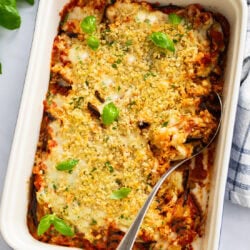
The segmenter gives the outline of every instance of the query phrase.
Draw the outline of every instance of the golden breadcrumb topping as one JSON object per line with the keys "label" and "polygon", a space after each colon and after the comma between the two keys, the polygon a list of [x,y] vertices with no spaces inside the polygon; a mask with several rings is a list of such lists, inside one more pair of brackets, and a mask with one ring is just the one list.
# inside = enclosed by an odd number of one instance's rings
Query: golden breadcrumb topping
{"label": "golden breadcrumb topping", "polygon": [[[120,1],[103,9],[92,8],[91,4],[84,6],[79,5],[71,7],[61,23],[62,32],[55,38],[52,57],[50,86],[45,103],[45,110],[52,117],[47,125],[49,136],[48,149],[45,154],[36,153],[36,166],[44,166],[40,173],[41,182],[36,195],[44,214],[53,213],[66,221],[92,244],[99,240],[105,240],[102,233],[112,225],[121,231],[126,232],[157,180],[169,167],[171,162],[189,157],[192,153],[194,146],[188,142],[194,139],[207,140],[216,127],[216,118],[206,109],[201,108],[202,97],[208,95],[213,87],[209,77],[218,59],[218,54],[211,56],[211,40],[207,34],[214,21],[211,15],[204,25],[196,28],[182,9],[176,12],[180,19],[177,24],[172,21],[169,14],[158,10],[153,10],[151,6],[145,3],[131,3],[127,1]],[[195,230],[194,222],[201,224],[207,201],[207,189],[209,174],[193,184],[193,195],[183,199],[185,177],[182,170],[173,173],[163,186],[151,206],[145,218],[138,237],[154,243],[150,249],[179,249],[188,242],[179,240],[178,221],[174,223],[173,218],[182,218],[185,222],[186,230],[193,230],[192,241],[200,236]],[[89,16],[94,16],[96,20],[96,29],[93,34],[100,44],[95,50],[89,46],[87,40],[90,35],[82,30],[80,21]],[[154,43],[151,37],[153,33],[165,33],[172,42],[175,49],[161,48]],[[104,108],[112,102],[119,114],[109,125],[103,122]],[[78,163],[70,170],[62,171],[58,170],[58,164],[73,159]],[[129,191],[123,198],[114,198],[114,192],[121,189]],[[206,170],[210,164],[206,151],[202,159],[202,165]],[[208,63],[204,60],[208,55],[212,58]],[[195,168],[195,160],[189,165]]]}

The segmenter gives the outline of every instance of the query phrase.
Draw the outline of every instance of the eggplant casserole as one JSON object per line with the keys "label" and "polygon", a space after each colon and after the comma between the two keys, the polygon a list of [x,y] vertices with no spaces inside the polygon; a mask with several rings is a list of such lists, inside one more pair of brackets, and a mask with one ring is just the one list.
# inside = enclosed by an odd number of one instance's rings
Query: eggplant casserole
{"label": "eggplant casserole", "polygon": [[[51,72],[49,86],[44,105],[44,112],[31,180],[30,200],[27,218],[29,230],[33,237],[43,242],[86,249],[115,249],[146,199],[152,188],[160,177],[173,162],[189,157],[199,142],[206,142],[214,132],[218,123],[215,108],[208,108],[206,100],[214,90],[221,93],[223,85],[223,72],[229,33],[229,25],[222,15],[207,11],[201,6],[197,4],[184,7],[151,5],[144,2],[139,3],[122,0],[111,3],[104,0],[71,0],[61,12],[61,20],[58,34],[54,40],[51,63]],[[214,146],[186,164],[179,170],[174,172],[161,188],[145,217],[133,249],[202,249],[202,240],[206,218],[210,173],[213,163]]]}

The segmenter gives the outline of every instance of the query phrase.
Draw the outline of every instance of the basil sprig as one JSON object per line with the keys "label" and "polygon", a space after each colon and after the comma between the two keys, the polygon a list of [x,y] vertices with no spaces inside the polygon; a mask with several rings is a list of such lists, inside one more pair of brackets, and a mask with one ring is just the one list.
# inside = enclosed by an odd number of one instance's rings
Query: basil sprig
{"label": "basil sprig", "polygon": [[174,13],[171,13],[168,15],[168,19],[170,23],[176,25],[180,23],[181,23],[182,19],[183,18],[178,15]]}
{"label": "basil sprig", "polygon": [[93,36],[91,36],[87,38],[87,44],[91,49],[96,50],[97,50],[100,44],[99,39]]}
{"label": "basil sprig", "polygon": [[16,0],[2,0],[0,3],[0,25],[6,28],[11,30],[19,28],[21,23],[21,18],[17,9],[16,4]]}
{"label": "basil sprig", "polygon": [[56,216],[53,222],[53,224],[56,230],[63,235],[68,236],[73,236],[74,234],[74,233],[71,227],[70,227],[64,222],[65,221],[57,217]]}
{"label": "basil sprig", "polygon": [[150,36],[150,40],[157,46],[161,48],[167,49],[173,52],[175,51],[174,42],[167,36],[168,35],[162,32],[153,32]]}
{"label": "basil sprig", "polygon": [[96,29],[96,17],[94,16],[88,16],[84,18],[81,23],[81,27],[84,32],[88,34],[92,34]]}
{"label": "basil sprig", "polygon": [[104,124],[105,125],[109,125],[114,122],[118,118],[119,114],[119,110],[118,109],[113,102],[112,102],[108,103],[108,104],[104,106],[103,111],[101,116],[102,120],[102,121]]}
{"label": "basil sprig", "polygon": [[[0,3],[0,25],[6,28],[11,30],[19,28],[21,24],[21,18],[18,11],[16,4],[16,0],[1,0]],[[34,4],[34,0],[26,0],[28,3],[33,4]]]}
{"label": "basil sprig", "polygon": [[[10,30],[18,29],[20,27],[21,23],[21,18],[18,11],[16,4],[16,0],[0,0],[0,26],[2,26]],[[25,0],[29,3],[33,5],[34,4],[34,0]],[[0,62],[0,74],[2,74],[2,66]]]}
{"label": "basil sprig", "polygon": [[40,221],[38,225],[37,232],[38,236],[42,235],[43,234],[49,229],[51,225],[54,225],[55,229],[60,233],[63,235],[68,236],[73,236],[74,234],[74,232],[71,227],[66,224],[64,220],[61,219],[54,214],[48,214],[44,216],[43,216]]}
{"label": "basil sprig", "polygon": [[70,160],[63,161],[57,164],[56,167],[57,170],[64,171],[71,170],[78,164],[79,160],[75,159],[68,159]]}
{"label": "basil sprig", "polygon": [[113,191],[110,197],[112,199],[118,200],[121,199],[126,198],[131,191],[131,189],[129,188],[123,187],[115,191]]}
{"label": "basil sprig", "polygon": [[87,39],[87,45],[93,50],[97,50],[100,44],[100,43],[99,39],[92,35],[96,30],[96,17],[94,16],[86,16],[81,22],[81,29],[86,33],[89,35],[90,35]]}
{"label": "basil sprig", "polygon": [[37,232],[38,236],[42,235],[44,233],[49,229],[52,224],[53,218],[54,220],[54,215],[50,214],[47,214],[49,215],[44,215],[46,216],[42,217],[38,225]]}

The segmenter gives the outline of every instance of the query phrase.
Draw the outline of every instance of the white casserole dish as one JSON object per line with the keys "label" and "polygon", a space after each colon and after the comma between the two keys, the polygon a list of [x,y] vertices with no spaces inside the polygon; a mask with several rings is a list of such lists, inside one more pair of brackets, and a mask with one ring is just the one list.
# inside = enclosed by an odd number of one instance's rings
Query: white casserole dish
{"label": "white casserole dish", "polygon": [[[15,249],[25,250],[70,249],[70,248],[55,246],[42,243],[36,240],[29,234],[26,222],[26,218],[28,202],[28,191],[29,187],[28,183],[31,173],[40,129],[40,125],[43,112],[43,101],[47,91],[50,72],[50,63],[53,40],[57,32],[57,28],[60,21],[59,12],[68,0],[40,0],[39,8],[32,49],[27,76],[14,139],[12,147],[2,200],[0,219],[0,226],[2,234],[9,245]],[[227,68],[225,74],[223,121],[218,141],[214,170],[212,174],[212,179],[206,226],[205,238],[202,243],[202,250],[218,250],[224,198],[224,192],[228,166],[239,87],[239,83],[245,38],[247,14],[246,0],[226,0],[222,1],[212,0],[203,0],[201,4],[208,9],[222,13],[228,20],[231,27],[230,42],[228,50]],[[185,5],[198,2],[195,0],[176,0],[173,4],[180,5]],[[166,4],[172,3],[168,0],[157,1]]]}

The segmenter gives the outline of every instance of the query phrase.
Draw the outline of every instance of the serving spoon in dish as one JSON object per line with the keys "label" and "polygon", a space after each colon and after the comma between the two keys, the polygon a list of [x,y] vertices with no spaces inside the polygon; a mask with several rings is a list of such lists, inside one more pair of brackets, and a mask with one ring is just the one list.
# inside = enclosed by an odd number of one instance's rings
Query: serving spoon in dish
{"label": "serving spoon in dish", "polygon": [[152,190],[144,204],[138,213],[133,223],[128,230],[119,245],[117,250],[128,250],[132,249],[134,243],[138,232],[146,213],[156,194],[161,186],[170,174],[185,163],[198,155],[206,149],[214,140],[219,130],[221,122],[222,112],[222,102],[220,96],[216,91],[211,93],[212,98],[208,98],[207,102],[203,102],[203,106],[215,116],[218,120],[217,128],[208,141],[205,145],[203,144],[199,147],[194,149],[192,155],[185,159],[180,161],[176,164],[172,165],[162,176],[155,185]]}

